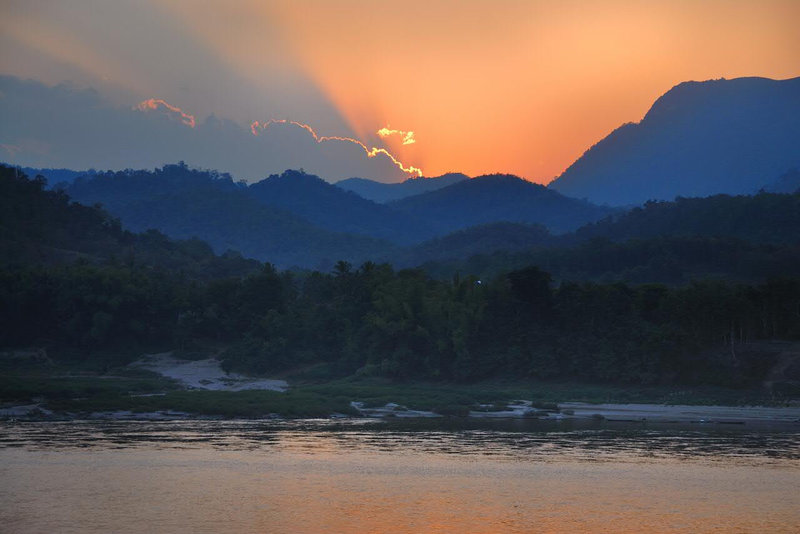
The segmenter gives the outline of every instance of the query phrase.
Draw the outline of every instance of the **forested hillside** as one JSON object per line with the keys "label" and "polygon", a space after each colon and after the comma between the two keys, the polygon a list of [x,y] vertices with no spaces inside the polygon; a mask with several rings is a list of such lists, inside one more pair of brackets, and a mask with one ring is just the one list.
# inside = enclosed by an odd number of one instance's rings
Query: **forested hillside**
{"label": "forested hillside", "polygon": [[0,165],[0,266],[7,268],[27,268],[31,266],[49,266],[70,265],[76,262],[97,265],[125,265],[135,268],[163,269],[197,278],[207,278],[246,274],[258,268],[259,262],[242,257],[238,252],[230,251],[222,256],[215,255],[208,244],[196,239],[174,241],[154,229],[138,235],[123,229],[120,221],[101,209],[75,203],[62,191],[46,191],[43,177],[31,179],[16,169]]}
{"label": "forested hillside", "polygon": [[469,277],[436,282],[417,270],[395,271],[388,265],[365,264],[357,270],[342,262],[332,274],[315,273],[300,277],[278,272],[267,265],[257,275],[213,280],[202,284],[124,266],[102,268],[85,266],[56,269],[3,270],[0,275],[2,347],[46,346],[50,355],[118,362],[120,354],[130,354],[131,348],[202,350],[209,346],[225,346],[222,358],[227,368],[267,374],[309,365],[319,365],[321,376],[371,375],[395,378],[470,381],[499,377],[556,379],[643,384],[662,383],[696,385],[755,386],[773,364],[772,356],[752,359],[736,355],[743,343],[772,338],[800,339],[800,320],[797,315],[800,286],[798,279],[777,279],[753,286],[705,281],[678,288],[656,285],[597,284],[564,282],[555,286],[547,273],[533,266],[486,280]]}
{"label": "forested hillside", "polygon": [[581,239],[601,237],[617,240],[663,236],[726,236],[759,243],[800,243],[800,194],[785,194],[762,193],[754,195],[739,196],[719,195],[702,198],[678,198],[674,201],[647,202],[643,206],[615,214],[594,223],[590,223],[576,231],[576,238]]}
{"label": "forested hillside", "polygon": [[[452,256],[436,254],[429,245],[404,253],[400,249],[476,226],[498,223],[516,223],[540,225],[554,232],[564,232],[608,215],[612,210],[565,197],[544,187],[513,176],[485,176],[469,180],[456,177],[429,179],[456,181],[452,185],[384,205],[367,200],[300,171],[287,171],[250,185],[234,181],[228,174],[192,169],[179,163],[151,171],[137,170],[100,173],[94,176],[78,178],[64,190],[75,199],[86,204],[99,203],[132,230],[139,231],[154,228],[174,238],[196,237],[207,241],[219,253],[232,248],[245,255],[283,267],[320,268],[329,269],[338,258],[357,263],[370,259],[391,259],[403,257],[423,261]],[[461,249],[464,254],[488,251],[493,246],[484,238],[479,246]],[[426,182],[410,181],[403,184],[422,184],[417,189],[425,189]],[[433,253],[420,257],[425,248]]]}
{"label": "forested hillside", "polygon": [[435,228],[390,208],[366,199],[328,183],[318,177],[298,171],[287,170],[280,175],[273,175],[249,186],[246,190],[249,196],[268,206],[283,210],[303,218],[318,227],[333,231],[384,239],[399,244],[415,243],[432,237],[437,234]]}
{"label": "forested hillside", "polygon": [[[800,281],[791,258],[781,265],[781,246],[707,238],[671,238],[619,244],[595,240],[575,248],[561,248],[556,256],[530,257],[529,264],[487,277],[455,276],[437,281],[421,270],[396,270],[387,264],[365,263],[358,268],[340,260],[331,272],[282,273],[269,264],[257,265],[232,255],[216,257],[199,241],[176,243],[154,233],[131,235],[103,211],[71,203],[63,192],[45,192],[42,180],[29,180],[14,169],[2,168],[2,201],[3,262],[0,268],[0,348],[40,346],[59,359],[115,363],[144,349],[218,350],[227,368],[263,374],[314,365],[319,376],[376,375],[398,380],[415,379],[471,381],[497,377],[582,380],[590,382],[700,384],[754,387],[774,363],[775,354],[746,351],[746,343],[761,339],[800,339]],[[617,262],[661,268],[660,249],[680,259],[683,250],[717,269],[731,271],[724,263],[737,250],[760,262],[774,261],[775,277],[749,284],[720,280],[702,280],[676,285],[585,282],[593,274]],[[74,251],[71,255],[47,259],[29,252],[49,247]],[[543,240],[551,239],[544,230],[533,228]],[[546,271],[554,266],[558,280]]]}
{"label": "forested hillside", "polygon": [[449,173],[436,177],[429,177],[410,178],[398,183],[384,183],[362,178],[350,178],[336,182],[336,186],[347,191],[353,192],[364,198],[380,203],[385,203],[437,190],[468,179],[468,176],[460,173]]}
{"label": "forested hillside", "polygon": [[444,234],[474,226],[497,222],[508,222],[540,224],[557,233],[567,232],[608,215],[613,210],[564,196],[554,191],[512,175],[486,175],[463,181],[447,187],[423,194],[405,198],[388,204],[392,208],[422,220],[440,229],[440,233]]}
{"label": "forested hillside", "polygon": [[[424,268],[435,277],[446,278],[460,272],[487,277],[532,264],[541,266],[559,280],[625,281],[636,283],[656,282],[681,285],[695,279],[709,278],[756,282],[780,275],[800,272],[800,195],[762,193],[749,196],[718,195],[705,198],[680,198],[672,202],[648,202],[642,207],[612,215],[598,222],[585,225],[573,233],[541,239],[526,249],[510,246],[488,247],[469,258],[448,251],[452,246],[447,238],[439,241],[438,257],[425,249],[437,241],[420,245],[397,258],[412,258],[425,261]],[[481,241],[475,238],[475,249]]]}
{"label": "forested hillside", "polygon": [[131,170],[115,173],[103,173],[85,180],[79,178],[66,190],[70,196],[83,203],[100,203],[132,230],[139,231],[155,228],[174,238],[182,239],[196,237],[208,242],[218,254],[230,249],[239,251],[245,256],[287,267],[296,266],[329,269],[339,257],[358,262],[391,248],[391,244],[369,237],[344,234],[315,226],[301,217],[286,210],[267,205],[248,194],[246,185],[234,182],[228,175],[190,169],[183,164],[165,166],[152,172]]}

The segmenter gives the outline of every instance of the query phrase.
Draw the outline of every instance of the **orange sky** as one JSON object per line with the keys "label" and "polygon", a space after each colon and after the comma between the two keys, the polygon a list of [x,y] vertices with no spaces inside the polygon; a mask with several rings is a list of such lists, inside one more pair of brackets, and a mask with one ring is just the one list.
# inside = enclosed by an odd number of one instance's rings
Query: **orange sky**
{"label": "orange sky", "polygon": [[[112,3],[89,0],[67,4],[10,2],[3,10],[2,41],[32,51],[29,56],[0,54],[1,71],[57,82],[63,72],[89,85],[105,84],[138,99],[162,98],[199,116],[212,112],[245,123],[279,117],[311,124],[323,135],[355,136],[369,146],[387,146],[400,161],[421,168],[429,177],[453,170],[475,175],[491,172],[511,172],[537,182],[549,182],[599,139],[624,122],[638,121],[656,98],[680,81],[751,76],[786,78],[800,75],[799,1],[656,1],[427,1],[381,2],[340,0],[291,2],[184,0]],[[383,127],[414,132],[415,142],[404,144],[401,134],[380,138],[376,131]],[[136,44],[136,35],[149,43]]]}

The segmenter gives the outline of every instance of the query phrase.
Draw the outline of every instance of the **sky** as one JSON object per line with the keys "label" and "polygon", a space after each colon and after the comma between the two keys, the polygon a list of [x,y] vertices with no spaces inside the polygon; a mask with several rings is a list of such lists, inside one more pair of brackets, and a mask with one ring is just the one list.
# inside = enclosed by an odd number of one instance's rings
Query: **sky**
{"label": "sky", "polygon": [[82,168],[148,167],[179,160],[251,180],[298,166],[332,181],[354,176],[394,182],[415,175],[436,176],[453,170],[474,176],[494,172],[513,173],[541,184],[550,182],[592,145],[623,123],[639,121],[658,97],[682,81],[759,76],[782,79],[800,76],[800,1],[683,0],[555,1],[389,1],[141,0],[0,0],[0,160],[23,165]]}

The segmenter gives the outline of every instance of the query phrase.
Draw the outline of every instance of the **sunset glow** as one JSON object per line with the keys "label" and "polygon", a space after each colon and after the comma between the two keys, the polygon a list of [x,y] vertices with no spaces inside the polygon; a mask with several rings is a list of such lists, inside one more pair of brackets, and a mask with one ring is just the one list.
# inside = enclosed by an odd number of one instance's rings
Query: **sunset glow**
{"label": "sunset glow", "polygon": [[139,111],[154,111],[160,108],[172,113],[179,118],[182,123],[192,128],[196,127],[196,121],[194,116],[184,112],[183,110],[175,106],[169,104],[163,100],[150,98],[139,103],[136,107]]}
{"label": "sunset glow", "polygon": [[[381,155],[385,156],[398,168],[409,175],[422,176],[423,173],[422,169],[412,166],[406,166],[395,158],[389,151],[384,148],[373,147],[369,148],[362,142],[354,138],[337,136],[319,136],[312,127],[306,124],[295,121],[280,119],[271,119],[265,122],[253,121],[249,127],[253,135],[259,135],[259,132],[268,128],[273,124],[288,124],[296,126],[309,132],[317,143],[321,143],[329,141],[337,141],[356,144],[361,147],[368,158],[372,158]],[[408,132],[413,137],[413,132]]]}
{"label": "sunset glow", "polygon": [[401,3],[354,0],[297,2],[242,0],[231,4],[209,1],[200,9],[194,0],[97,4],[89,0],[72,3],[33,3],[14,0],[5,5],[0,20],[0,64],[4,73],[56,85],[65,81],[93,88],[116,105],[128,107],[157,93],[162,99],[151,103],[187,124],[212,114],[248,126],[254,116],[286,117],[332,135],[318,138],[348,140],[361,144],[368,155],[384,154],[406,171],[434,176],[454,170],[473,175],[506,171],[536,182],[549,183],[586,150],[622,123],[639,121],[657,98],[682,81],[757,76],[784,79],[800,75],[800,3],[795,0],[673,0],[593,2],[538,0],[436,2],[411,0]]}
{"label": "sunset glow", "polygon": [[377,131],[378,135],[383,138],[388,137],[394,135],[399,135],[402,139],[402,144],[405,145],[417,143],[416,142],[413,131],[405,131],[390,129],[388,127],[384,127]]}

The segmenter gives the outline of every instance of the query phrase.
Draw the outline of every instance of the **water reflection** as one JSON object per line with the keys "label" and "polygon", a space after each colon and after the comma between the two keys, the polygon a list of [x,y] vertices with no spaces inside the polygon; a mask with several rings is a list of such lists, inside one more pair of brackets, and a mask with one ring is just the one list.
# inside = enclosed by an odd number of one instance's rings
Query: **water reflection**
{"label": "water reflection", "polygon": [[800,431],[753,432],[742,429],[695,429],[680,427],[652,429],[641,426],[634,429],[624,426],[615,428],[597,423],[576,428],[577,424],[534,421],[408,420],[398,421],[352,420],[321,420],[263,421],[235,420],[211,421],[186,420],[181,421],[77,421],[0,424],[0,447],[20,447],[32,450],[81,448],[100,449],[130,448],[199,449],[209,448],[236,451],[277,450],[310,455],[344,450],[378,453],[427,454],[506,458],[511,460],[550,461],[562,459],[598,462],[680,460],[729,461],[739,458],[751,464],[785,463],[800,460]]}
{"label": "water reflection", "polygon": [[539,424],[535,422],[415,421],[132,421],[20,423],[0,425],[0,529],[15,533],[254,532],[330,533],[429,532],[488,533],[503,532],[637,532],[799,532],[800,523],[800,433],[637,426]]}

